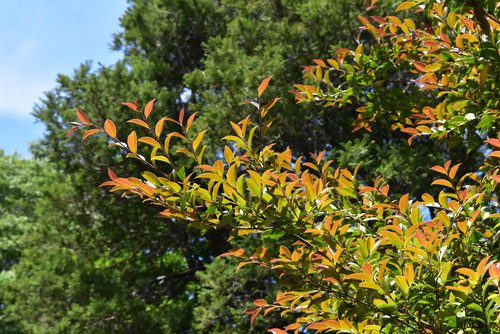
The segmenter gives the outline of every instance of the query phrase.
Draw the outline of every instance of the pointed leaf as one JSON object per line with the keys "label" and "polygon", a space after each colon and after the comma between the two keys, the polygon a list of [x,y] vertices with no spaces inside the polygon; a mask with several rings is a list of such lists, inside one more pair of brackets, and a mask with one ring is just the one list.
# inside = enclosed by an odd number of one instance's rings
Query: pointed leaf
{"label": "pointed leaf", "polygon": [[91,135],[101,131],[100,129],[91,129],[87,131],[86,131],[83,136],[82,138],[85,140],[87,138]]}
{"label": "pointed leaf", "polygon": [[396,9],[396,11],[399,11],[408,9],[416,5],[417,5],[417,3],[412,1],[408,1],[401,3]]}
{"label": "pointed leaf", "polygon": [[150,128],[148,124],[144,121],[140,119],[131,119],[126,122],[131,123],[133,123],[141,126],[144,127],[149,130]]}
{"label": "pointed leaf", "polygon": [[90,123],[89,119],[86,115],[85,113],[78,109],[77,108],[76,113],[78,118],[81,122],[85,124],[89,124]]}
{"label": "pointed leaf", "polygon": [[156,124],[155,129],[155,135],[159,138],[163,129],[164,124],[165,120],[165,118],[161,118]]}
{"label": "pointed leaf", "polygon": [[443,179],[439,179],[434,181],[430,184],[433,185],[440,185],[445,186],[451,188],[453,188],[453,185],[448,181]]}
{"label": "pointed leaf", "polygon": [[113,121],[109,119],[106,119],[104,126],[105,132],[110,136],[113,138],[116,138],[116,127]]}
{"label": "pointed leaf", "polygon": [[126,106],[131,109],[137,112],[138,110],[138,108],[136,104],[129,102],[125,102],[121,104],[125,106]]}
{"label": "pointed leaf", "polygon": [[152,99],[154,100],[149,101],[145,107],[144,111],[144,115],[146,119],[148,118],[153,109],[154,104],[156,100],[157,99]]}
{"label": "pointed leaf", "polygon": [[270,77],[265,78],[261,83],[258,88],[258,96],[260,97],[262,94],[266,89],[269,83],[269,82],[272,78],[272,76],[268,76]]}
{"label": "pointed leaf", "polygon": [[136,153],[137,151],[137,136],[135,131],[132,131],[129,135],[127,139],[127,142],[130,149],[133,153]]}

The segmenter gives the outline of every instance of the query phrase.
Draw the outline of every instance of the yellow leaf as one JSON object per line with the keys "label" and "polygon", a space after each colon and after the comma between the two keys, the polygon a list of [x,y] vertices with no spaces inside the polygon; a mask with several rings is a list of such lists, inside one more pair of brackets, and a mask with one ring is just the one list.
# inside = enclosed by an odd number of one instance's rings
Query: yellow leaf
{"label": "yellow leaf", "polygon": [[228,183],[232,186],[235,187],[236,183],[236,164],[235,166],[234,164],[230,166],[227,172],[227,175],[226,175]]}
{"label": "yellow leaf", "polygon": [[447,289],[460,292],[467,294],[470,294],[468,293],[472,292],[472,288],[469,286],[446,286]]}
{"label": "yellow leaf", "polygon": [[160,137],[161,133],[163,129],[165,118],[161,118],[156,124],[155,129],[155,133],[157,137]]}
{"label": "yellow leaf", "polygon": [[133,153],[136,153],[137,151],[137,136],[135,131],[132,131],[129,135],[127,139],[127,142],[130,149]]}
{"label": "yellow leaf", "polygon": [[422,196],[422,198],[426,204],[430,204],[435,203],[435,201],[432,195],[428,194],[429,193],[424,193]]}
{"label": "yellow leaf", "polygon": [[193,141],[192,145],[194,150],[196,151],[200,144],[203,138],[203,137],[207,130],[204,130],[197,134],[197,135]]}
{"label": "yellow leaf", "polygon": [[147,128],[145,129],[150,129],[149,125],[147,123],[140,119],[131,119],[127,121],[129,123],[133,123],[141,126]]}
{"label": "yellow leaf", "polygon": [[154,147],[161,147],[160,143],[153,138],[151,137],[142,137],[137,140],[140,142],[145,143]]}
{"label": "yellow leaf", "polygon": [[363,44],[360,44],[356,47],[355,52],[355,59],[357,63],[359,63],[362,55],[363,49]]}
{"label": "yellow leaf", "polygon": [[405,277],[399,275],[395,277],[396,283],[396,284],[401,290],[405,295],[407,295],[409,291],[409,287],[408,282],[407,282]]}
{"label": "yellow leaf", "polygon": [[399,11],[408,9],[418,4],[416,2],[408,1],[407,1],[402,3],[396,8],[396,11]]}
{"label": "yellow leaf", "polygon": [[333,59],[327,59],[328,64],[334,68],[335,70],[339,70],[340,67],[337,61]]}
{"label": "yellow leaf", "polygon": [[404,276],[410,286],[413,284],[415,274],[414,271],[412,264],[409,264],[409,263],[405,265],[404,274]]}
{"label": "yellow leaf", "polygon": [[379,286],[376,283],[368,281],[363,281],[365,282],[362,282],[358,285],[361,287],[367,288],[375,290],[381,294],[384,294],[384,290]]}

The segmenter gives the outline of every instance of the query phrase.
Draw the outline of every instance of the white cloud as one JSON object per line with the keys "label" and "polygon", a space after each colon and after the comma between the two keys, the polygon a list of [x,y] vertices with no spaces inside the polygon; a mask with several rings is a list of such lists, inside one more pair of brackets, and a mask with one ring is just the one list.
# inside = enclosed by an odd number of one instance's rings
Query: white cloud
{"label": "white cloud", "polygon": [[54,80],[47,80],[47,78],[38,78],[27,76],[22,71],[16,68],[12,68],[7,71],[0,70],[0,114],[13,117],[28,117],[32,111],[33,107],[39,100],[43,96],[43,92],[51,89],[54,85]]}
{"label": "white cloud", "polygon": [[0,53],[0,114],[12,117],[28,117],[30,114],[34,105],[42,96],[44,91],[49,90],[54,84],[53,78],[49,79],[34,69],[30,65],[35,62],[39,48],[39,44],[31,40],[21,40],[9,47],[9,52],[4,52]]}

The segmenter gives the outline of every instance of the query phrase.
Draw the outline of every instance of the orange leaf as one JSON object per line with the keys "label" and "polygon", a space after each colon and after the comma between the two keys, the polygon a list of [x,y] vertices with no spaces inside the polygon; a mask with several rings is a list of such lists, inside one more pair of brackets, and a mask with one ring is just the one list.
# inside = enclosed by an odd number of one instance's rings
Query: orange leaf
{"label": "orange leaf", "polygon": [[140,119],[131,119],[127,121],[129,123],[133,123],[139,125],[148,129],[149,130],[150,128],[148,124],[144,121]]}
{"label": "orange leaf", "polygon": [[116,138],[116,127],[113,121],[107,118],[104,124],[104,128],[106,133],[113,138]]}
{"label": "orange leaf", "polygon": [[453,179],[455,176],[461,164],[462,163],[460,163],[456,165],[451,168],[449,174],[450,179]]}
{"label": "orange leaf", "polygon": [[406,127],[406,128],[401,129],[401,131],[409,134],[420,134],[420,132],[414,128],[410,127]]}
{"label": "orange leaf", "polygon": [[408,204],[409,196],[407,193],[400,198],[399,205],[399,209],[401,213],[405,213],[407,208],[408,208]]}
{"label": "orange leaf", "polygon": [[152,99],[154,100],[149,101],[145,107],[144,112],[144,114],[146,118],[146,120],[152,111],[154,104],[156,100],[157,99]]}
{"label": "orange leaf", "polygon": [[218,256],[222,257],[229,256],[241,257],[245,255],[245,250],[242,248],[234,248],[224,253]]}
{"label": "orange leaf", "polygon": [[263,299],[258,299],[254,301],[254,303],[256,306],[263,307],[268,305],[267,301]]}
{"label": "orange leaf", "polygon": [[163,130],[163,129],[165,118],[161,118],[156,124],[155,129],[155,133],[157,137],[160,137],[161,133]]}
{"label": "orange leaf", "polygon": [[285,327],[285,330],[294,330],[299,329],[302,325],[299,323],[295,323],[291,324]]}
{"label": "orange leaf", "polygon": [[453,188],[453,185],[448,181],[443,179],[440,179],[433,181],[431,185],[440,185],[445,186],[451,188]]}
{"label": "orange leaf", "polygon": [[182,125],[185,113],[184,108],[182,108],[179,114],[179,123]]}
{"label": "orange leaf", "polygon": [[265,78],[261,83],[258,88],[258,96],[260,97],[262,94],[266,89],[269,83],[269,82],[272,78],[272,76],[268,76],[270,77]]}
{"label": "orange leaf", "polygon": [[274,334],[288,334],[287,332],[281,329],[275,328],[271,329],[269,329],[269,333],[270,332]]}
{"label": "orange leaf", "polygon": [[91,129],[87,131],[86,131],[82,138],[85,140],[87,138],[91,135],[101,131],[100,129]]}
{"label": "orange leaf", "polygon": [[436,165],[436,166],[431,167],[431,170],[435,171],[442,174],[446,175],[448,174],[446,170],[446,169],[441,166]]}
{"label": "orange leaf", "polygon": [[198,113],[199,112],[196,112],[192,114],[188,119],[186,123],[186,132],[188,132],[195,118]]}
{"label": "orange leaf", "polygon": [[488,143],[489,143],[489,144],[498,148],[500,148],[500,140],[495,138],[491,138],[493,139],[489,139],[484,142]]}
{"label": "orange leaf", "polygon": [[161,147],[160,143],[153,138],[149,137],[142,137],[137,140],[140,142],[145,143],[150,145],[154,147]]}
{"label": "orange leaf", "polygon": [[77,109],[76,112],[78,118],[81,122],[85,124],[89,124],[90,122],[88,118],[85,113],[84,114],[81,110]]}
{"label": "orange leaf", "polygon": [[66,133],[67,137],[70,137],[73,132],[79,128],[78,124],[77,126],[73,126],[67,133],[67,135]]}
{"label": "orange leaf", "polygon": [[500,158],[500,151],[495,151],[491,152],[488,156],[489,157],[493,157]]}
{"label": "orange leaf", "polygon": [[327,67],[325,62],[323,60],[319,59],[313,59],[313,62],[319,66],[322,67]]}
{"label": "orange leaf", "polygon": [[125,106],[126,106],[131,109],[135,111],[138,111],[138,108],[136,104],[129,102],[125,102],[121,104]]}
{"label": "orange leaf", "polygon": [[500,262],[496,263],[494,263],[490,266],[488,271],[490,276],[490,277],[495,278],[500,278]]}

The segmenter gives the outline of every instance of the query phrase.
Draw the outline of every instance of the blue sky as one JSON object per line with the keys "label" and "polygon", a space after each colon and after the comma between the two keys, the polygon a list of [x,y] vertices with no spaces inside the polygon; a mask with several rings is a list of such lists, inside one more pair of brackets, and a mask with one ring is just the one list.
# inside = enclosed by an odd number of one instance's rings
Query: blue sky
{"label": "blue sky", "polygon": [[2,42],[0,46],[0,149],[10,154],[16,152],[29,157],[29,143],[43,136],[43,125],[35,124],[35,120],[31,113],[32,109],[45,92],[55,87],[55,80],[58,73],[71,74],[78,64],[91,59],[94,63],[113,64],[122,54],[111,51],[112,34],[120,31],[119,18],[124,12],[127,6],[126,0],[0,0],[0,34]]}

